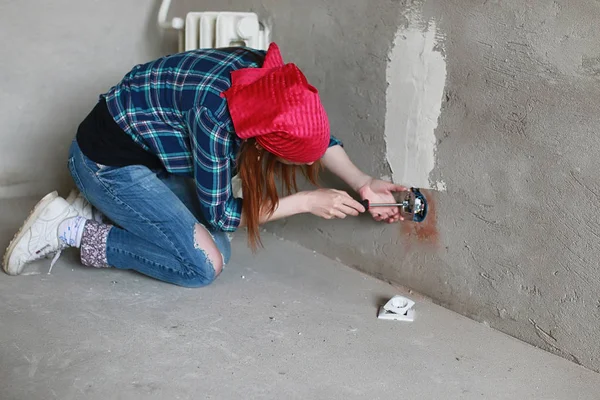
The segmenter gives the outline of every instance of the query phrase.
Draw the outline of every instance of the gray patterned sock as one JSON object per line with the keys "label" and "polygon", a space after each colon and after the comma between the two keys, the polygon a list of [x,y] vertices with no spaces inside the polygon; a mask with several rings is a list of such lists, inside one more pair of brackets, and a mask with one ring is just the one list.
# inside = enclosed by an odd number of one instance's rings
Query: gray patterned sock
{"label": "gray patterned sock", "polygon": [[82,264],[88,266],[99,268],[104,268],[108,267],[106,248],[108,234],[113,226],[101,224],[95,221],[87,220],[83,230],[83,234],[81,239],[80,256]]}

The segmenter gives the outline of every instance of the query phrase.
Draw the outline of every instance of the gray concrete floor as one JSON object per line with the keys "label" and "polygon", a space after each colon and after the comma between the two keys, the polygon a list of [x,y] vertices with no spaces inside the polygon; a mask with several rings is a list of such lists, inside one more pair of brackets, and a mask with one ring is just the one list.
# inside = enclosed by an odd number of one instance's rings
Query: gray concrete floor
{"label": "gray concrete floor", "polygon": [[[76,252],[66,253],[48,276],[48,259],[28,267],[23,276],[11,277],[0,272],[0,400],[84,399],[476,399],[599,399],[600,375],[518,341],[458,315],[303,248],[265,234],[266,249],[254,256],[244,246],[243,238],[237,238],[233,260],[215,284],[202,289],[186,289],[164,284],[130,272],[89,269],[78,265]],[[412,323],[377,320],[377,306],[395,294],[404,294],[418,301],[416,320]],[[0,242],[3,248],[35,200],[0,201]]]}

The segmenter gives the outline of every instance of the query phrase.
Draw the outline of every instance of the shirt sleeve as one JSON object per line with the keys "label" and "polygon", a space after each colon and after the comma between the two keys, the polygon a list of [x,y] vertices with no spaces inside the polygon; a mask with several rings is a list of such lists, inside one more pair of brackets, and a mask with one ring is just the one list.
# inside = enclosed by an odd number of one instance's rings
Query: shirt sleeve
{"label": "shirt sleeve", "polygon": [[196,190],[202,213],[206,221],[212,228],[223,231],[232,232],[238,228],[241,220],[242,200],[233,196],[231,161],[230,155],[231,147],[230,134],[224,126],[215,121],[209,111],[204,108],[200,108],[190,111],[188,119],[194,164],[194,174]]}
{"label": "shirt sleeve", "polygon": [[327,147],[332,147],[336,145],[343,147],[343,142],[332,135],[331,134],[330,139],[329,146]]}

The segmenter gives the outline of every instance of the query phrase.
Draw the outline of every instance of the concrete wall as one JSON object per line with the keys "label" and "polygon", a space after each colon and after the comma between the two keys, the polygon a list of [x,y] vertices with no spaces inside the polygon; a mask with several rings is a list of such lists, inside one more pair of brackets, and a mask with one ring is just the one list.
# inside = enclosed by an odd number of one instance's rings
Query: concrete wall
{"label": "concrete wall", "polygon": [[[436,135],[438,139],[436,177],[442,177],[448,189],[437,198],[440,246],[426,256],[410,249],[394,278],[427,288],[428,292],[452,308],[486,322],[494,327],[596,370],[600,369],[599,331],[600,311],[599,282],[600,232],[598,198],[600,191],[599,166],[600,136],[600,2],[583,0],[537,1],[489,1],[467,8],[460,1],[428,1],[424,12],[440,20],[440,28],[447,35],[446,48],[448,72],[444,107]],[[410,272],[400,272],[411,263],[424,265],[418,279]]]}
{"label": "concrete wall", "polygon": [[[600,370],[600,352],[597,347],[600,298],[595,291],[600,281],[598,203],[600,191],[597,130],[600,120],[600,2],[587,0],[529,1],[515,0],[476,2],[448,0],[366,2],[355,0],[178,0],[171,16],[184,16],[187,11],[228,10],[255,11],[273,24],[275,40],[281,45],[286,60],[296,62],[321,91],[336,135],[345,141],[347,150],[360,168],[374,175],[422,182],[424,170],[430,187],[443,189],[429,193],[435,211],[425,226],[376,224],[366,217],[332,222],[310,217],[292,219],[269,226],[277,233],[383,279],[407,286],[430,296],[450,308],[593,369]],[[162,38],[154,23],[158,4],[141,1],[68,2],[63,0],[43,5],[33,1],[0,2],[0,22],[9,41],[1,58],[0,130],[0,195],[42,193],[68,181],[64,164],[70,139],[100,92],[115,82],[134,64],[174,50],[174,37]],[[413,156],[417,150],[423,153],[404,166],[399,155]],[[328,184],[344,187],[328,176]],[[406,71],[415,74],[407,81]]]}
{"label": "concrete wall", "polygon": [[0,59],[0,139],[0,197],[9,197],[41,194],[69,184],[66,162],[68,148],[78,125],[97,101],[97,95],[118,81],[134,64],[160,56],[172,48],[172,38],[163,38],[156,25],[157,3],[144,0],[126,1],[111,0],[97,1],[78,1],[58,0],[50,2],[31,0],[10,1],[2,0],[0,4],[0,22],[3,44]]}

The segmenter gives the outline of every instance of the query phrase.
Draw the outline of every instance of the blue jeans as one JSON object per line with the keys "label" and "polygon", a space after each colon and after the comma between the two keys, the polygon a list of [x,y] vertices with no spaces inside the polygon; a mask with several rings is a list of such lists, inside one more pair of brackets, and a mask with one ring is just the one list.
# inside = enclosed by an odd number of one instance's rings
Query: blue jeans
{"label": "blue jeans", "polygon": [[[133,270],[159,280],[186,287],[200,287],[211,283],[216,277],[215,269],[206,252],[195,241],[195,230],[198,224],[208,227],[199,211],[198,202],[194,189],[187,178],[149,169],[143,166],[109,167],[95,163],[82,153],[76,141],[72,142],[70,150],[68,166],[76,185],[88,201],[114,223],[106,238],[105,254],[108,265],[120,269]],[[231,253],[229,238],[225,232],[208,229],[221,255],[225,265],[228,261]]]}

